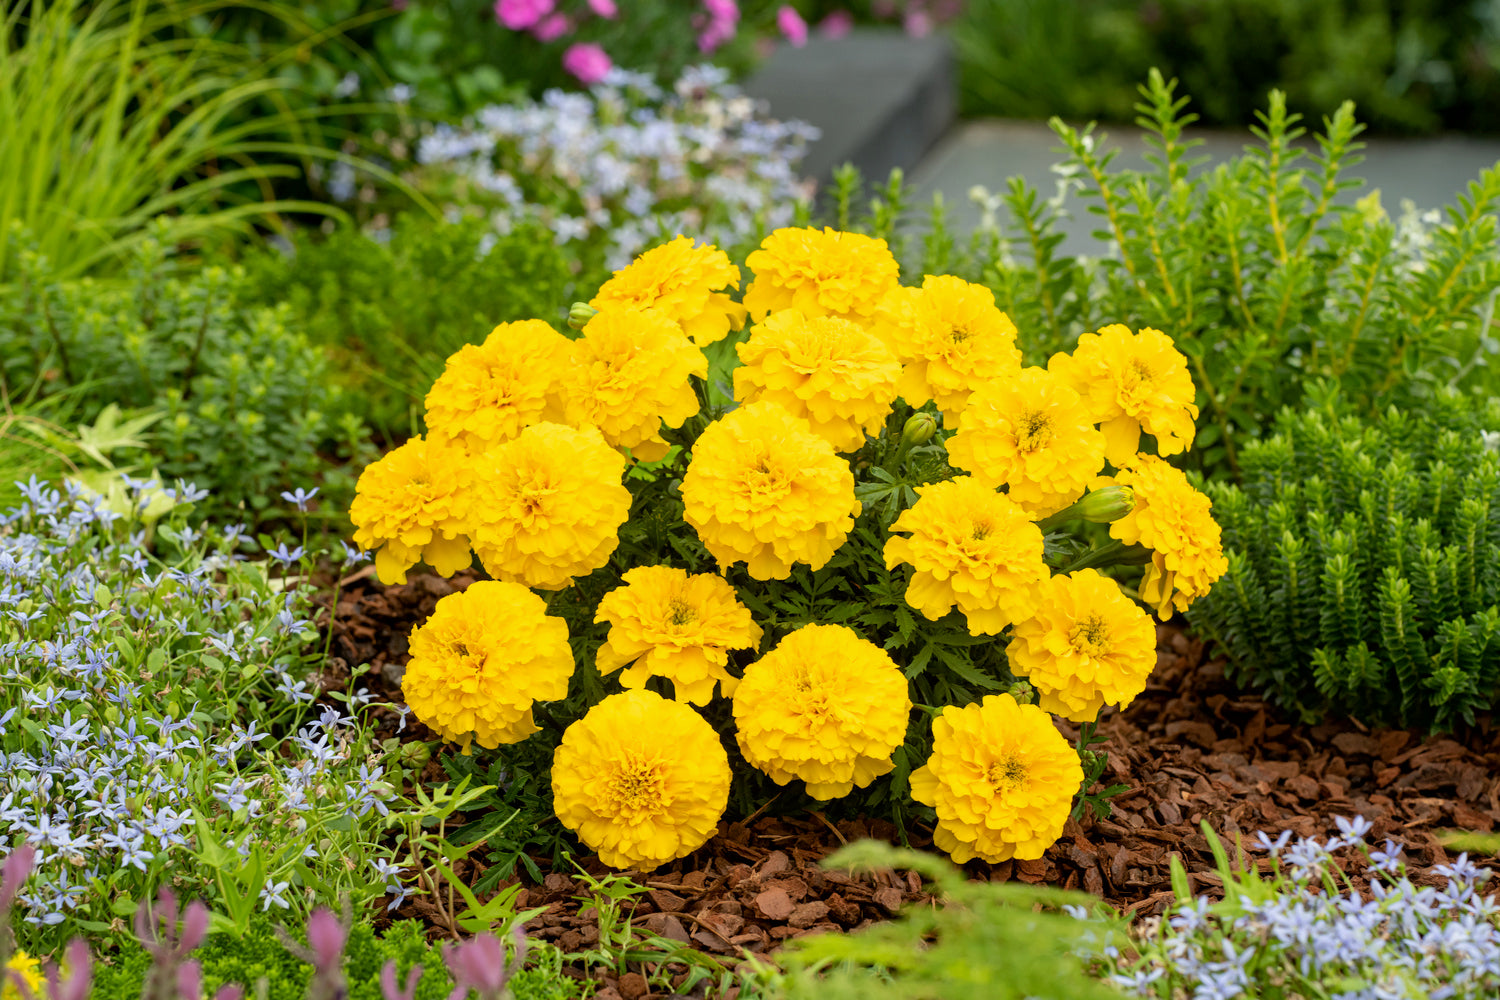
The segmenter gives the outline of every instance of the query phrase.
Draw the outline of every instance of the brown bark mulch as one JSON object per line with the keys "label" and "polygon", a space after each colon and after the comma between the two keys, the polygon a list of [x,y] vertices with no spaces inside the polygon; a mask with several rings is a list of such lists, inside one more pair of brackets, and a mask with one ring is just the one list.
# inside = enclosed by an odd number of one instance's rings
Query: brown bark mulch
{"label": "brown bark mulch", "polygon": [[[1196,891],[1217,896],[1220,882],[1200,822],[1205,821],[1228,845],[1259,830],[1325,838],[1334,833],[1334,817],[1362,815],[1373,823],[1372,844],[1389,837],[1403,845],[1413,881],[1441,883],[1430,869],[1451,859],[1434,834],[1444,828],[1490,831],[1500,827],[1500,731],[1487,719],[1459,738],[1396,730],[1368,730],[1352,719],[1307,726],[1226,681],[1223,661],[1210,658],[1203,644],[1170,624],[1158,630],[1158,665],[1145,692],[1123,713],[1108,710],[1099,730],[1110,759],[1104,783],[1127,783],[1131,790],[1113,799],[1111,816],[1072,824],[1041,860],[968,865],[971,877],[1054,885],[1089,892],[1130,913],[1159,914],[1171,901],[1169,857],[1179,853]],[[634,920],[650,930],[709,952],[727,956],[768,950],[787,938],[824,930],[852,930],[891,916],[905,903],[925,898],[915,874],[892,872],[856,877],[819,868],[817,862],[844,842],[868,836],[896,842],[896,827],[882,820],[833,822],[815,814],[728,823],[696,854],[641,879],[649,891],[635,900]],[[376,669],[364,682],[380,695],[400,699],[395,677],[406,658],[406,633],[429,614],[439,598],[471,581],[462,573],[452,581],[416,575],[404,586],[382,587],[368,576],[345,582],[334,622],[328,684],[338,683],[351,664],[371,663]],[[555,872],[526,889],[519,905],[549,907],[527,930],[570,951],[597,941],[597,923],[579,908],[585,885],[565,872]],[[931,847],[931,829],[917,824],[906,833],[914,847]],[[629,1000],[640,996],[633,981],[610,984]],[[407,915],[422,915],[422,900],[414,900]],[[408,726],[414,739],[433,736]],[[607,870],[594,859],[590,872]]]}

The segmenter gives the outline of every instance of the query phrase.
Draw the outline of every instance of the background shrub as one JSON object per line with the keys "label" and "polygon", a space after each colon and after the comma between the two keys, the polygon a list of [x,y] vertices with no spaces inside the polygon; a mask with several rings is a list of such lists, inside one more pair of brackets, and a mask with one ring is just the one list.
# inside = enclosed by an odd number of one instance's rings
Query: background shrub
{"label": "background shrub", "polygon": [[[325,238],[305,233],[296,235],[289,254],[272,249],[249,254],[232,293],[249,312],[284,303],[284,323],[330,353],[333,362],[327,377],[347,391],[340,401],[388,439],[416,433],[426,391],[443,368],[444,360],[465,343],[482,341],[497,323],[539,317],[563,326],[576,280],[570,258],[539,222],[521,222],[501,236],[485,220],[466,218],[450,223],[413,214],[402,216],[381,240],[352,229],[341,229]],[[597,274],[587,277],[595,285],[603,279]]]}
{"label": "background shrub", "polygon": [[1500,425],[1500,400],[1482,405],[1445,393],[1417,412],[1392,409],[1374,424],[1340,412],[1336,396],[1303,413],[1282,412],[1273,438],[1249,444],[1243,454],[1244,485],[1209,484],[1229,563],[1227,575],[1186,613],[1190,624],[1224,648],[1234,678],[1311,721],[1332,713],[1351,715],[1369,723],[1447,729],[1473,722],[1475,713],[1494,706],[1500,670],[1500,441],[1488,435]]}
{"label": "background shrub", "polygon": [[1500,131],[1500,21],[1493,4],[1413,0],[1331,0],[1319,4],[1277,0],[1049,0],[970,0],[954,35],[960,51],[964,109],[968,114],[1132,120],[1136,82],[1154,65],[1200,96],[1204,119],[1215,124],[1252,124],[1265,93],[1273,87],[1286,92],[1290,106],[1315,118],[1333,114],[1344,100],[1353,99],[1376,129],[1399,132],[1430,132],[1446,129]]}
{"label": "background shrub", "polygon": [[160,242],[143,243],[123,283],[61,280],[50,261],[33,248],[19,253],[20,282],[0,291],[0,377],[10,392],[70,393],[70,417],[91,423],[107,405],[160,410],[163,417],[144,432],[149,448],[140,462],[169,480],[183,478],[215,491],[218,503],[262,509],[279,490],[310,482],[323,468],[317,446],[332,433],[341,403],[322,353],[291,325],[287,311],[237,308],[233,298],[234,274],[213,266],[186,277],[174,277]]}

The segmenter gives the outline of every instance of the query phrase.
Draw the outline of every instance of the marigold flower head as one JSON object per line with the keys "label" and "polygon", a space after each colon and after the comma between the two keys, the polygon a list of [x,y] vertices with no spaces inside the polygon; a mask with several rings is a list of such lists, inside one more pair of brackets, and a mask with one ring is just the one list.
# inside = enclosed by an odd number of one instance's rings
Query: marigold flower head
{"label": "marigold flower head", "polygon": [[1195,389],[1183,355],[1177,350],[1171,338],[1157,329],[1145,328],[1136,333],[1117,323],[1080,336],[1073,354],[1058,353],[1049,360],[1048,368],[1065,379],[1086,401],[1092,419],[1101,426],[1107,440],[1107,459],[1119,468],[1137,452],[1141,430],[1156,438],[1158,453],[1165,456],[1185,451],[1192,444],[1198,410],[1194,402]]}
{"label": "marigold flower head", "polygon": [[462,743],[467,753],[471,738],[487,749],[523,740],[536,731],[532,711],[533,702],[565,699],[574,666],[567,626],[561,618],[546,616],[546,602],[519,584],[496,581],[480,581],[438,600],[432,615],[410,637],[411,657],[402,680],[402,692],[416,717],[445,738]]}
{"label": "marigold flower head", "polygon": [[538,422],[560,420],[563,414],[557,378],[569,365],[570,341],[540,319],[499,324],[481,344],[466,344],[446,360],[445,369],[426,396],[426,420],[430,437],[456,440],[473,453],[515,437],[525,427]]}
{"label": "marigold flower head", "polygon": [[1038,859],[1061,835],[1084,776],[1076,751],[1057,730],[1050,715],[1035,705],[1019,705],[1010,694],[986,696],[980,705],[948,706],[933,723],[933,752],[927,763],[910,775],[912,799],[935,808],[938,820],[933,841],[960,865],[976,857],[991,863]]}
{"label": "marigold flower head", "polygon": [[624,307],[656,309],[670,317],[700,347],[721,339],[731,330],[742,329],[747,310],[720,289],[739,289],[740,271],[723,251],[713,246],[696,247],[691,237],[680,237],[640,254],[629,266],[615,272],[588,304],[599,310]]}
{"label": "marigold flower head", "polygon": [[1009,378],[998,379],[975,390],[960,418],[959,430],[946,442],[950,461],[955,467],[966,470],[978,481],[992,487],[1007,485],[1009,497],[1035,518],[1045,517],[1067,506],[1082,495],[1088,483],[1100,472],[1104,459],[1104,439],[1087,412],[1079,395],[1046,369],[1030,367]]}
{"label": "marigold flower head", "polygon": [[472,560],[467,535],[476,479],[467,455],[461,445],[416,437],[364,468],[356,484],[356,495],[350,507],[350,518],[355,526],[354,543],[362,549],[375,551],[376,576],[385,584],[405,583],[407,570],[423,559],[445,577],[469,566]]}
{"label": "marigold flower head", "polygon": [[[1010,623],[1030,617],[1039,598],[1039,589],[1050,573],[1043,560],[1043,535],[1019,505],[969,476],[917,487],[918,501],[897,519],[884,549],[887,569],[908,562],[914,570],[906,592],[906,602],[932,621],[941,618],[957,605],[973,635],[1000,633]],[[911,538],[899,537],[895,532],[910,532]]]}
{"label": "marigold flower head", "polygon": [[1046,585],[1035,616],[1015,625],[1007,651],[1013,674],[1026,677],[1039,694],[1039,707],[1078,723],[1093,722],[1107,702],[1123,709],[1143,690],[1156,661],[1156,632],[1149,615],[1122,593],[1117,583],[1090,568],[1067,575],[1053,576]]}
{"label": "marigold flower head", "polygon": [[864,443],[866,434],[877,435],[896,398],[901,367],[884,343],[853,322],[832,316],[806,317],[795,309],[772,313],[754,327],[748,340],[736,346],[742,364],[733,371],[734,395],[740,402],[768,399],[808,422],[814,432],[827,439],[838,452],[856,452]]}
{"label": "marigold flower head", "polygon": [[516,438],[484,453],[485,470],[475,485],[471,535],[475,551],[491,577],[554,591],[604,565],[618,544],[617,528],[628,518],[631,498],[621,481],[626,460],[592,426],[580,429],[544,422],[527,428]]}
{"label": "marigold flower head", "polygon": [[675,429],[701,407],[688,376],[707,376],[707,360],[666,314],[656,310],[619,307],[597,312],[584,327],[580,338],[573,343],[572,367],[566,380],[566,423],[597,426],[610,444],[630,449],[634,458],[653,462],[667,455],[669,444],[659,435],[662,422]]}
{"label": "marigold flower head", "polygon": [[825,565],[847,536],[862,506],[854,495],[854,479],[847,463],[836,455],[832,445],[812,432],[807,423],[771,401],[760,401],[737,407],[708,427],[698,439],[680,489],[685,505],[684,518],[722,567],[743,559],[754,579],[787,579],[794,563],[807,563],[814,571]]}
{"label": "marigold flower head", "polygon": [[1227,571],[1227,561],[1222,548],[1221,532],[1211,513],[1212,501],[1194,488],[1183,473],[1159,457],[1138,454],[1111,480],[1101,478],[1100,482],[1117,482],[1134,488],[1134,507],[1130,513],[1110,525],[1110,535],[1127,544],[1141,544],[1152,551],[1152,563],[1146,567],[1140,589],[1141,597],[1164,622],[1171,616],[1173,607],[1184,612],[1194,599],[1207,594],[1213,583]]}
{"label": "marigold flower head", "polygon": [[733,699],[739,745],[747,761],[781,785],[800,778],[813,798],[826,801],[849,793],[853,787],[864,787],[893,768],[892,753],[904,741],[911,707],[905,677],[885,651],[844,626],[809,624],[789,633],[770,652],[748,667]]}
{"label": "marigold flower head", "polygon": [[688,705],[665,699],[649,690],[633,690],[607,697],[566,730],[553,759],[552,779],[555,815],[609,866],[649,871],[696,850],[714,834],[726,803],[731,779],[727,755],[713,728]]}
{"label": "marigold flower head", "polygon": [[755,276],[745,292],[744,303],[756,323],[772,312],[795,308],[807,317],[830,315],[848,319],[870,318],[887,291],[897,285],[900,269],[885,240],[848,232],[787,227],[773,231],[745,261]]}
{"label": "marigold flower head", "polygon": [[633,663],[620,677],[625,688],[641,688],[652,675],[671,680],[677,700],[703,705],[711,700],[716,681],[725,696],[732,694],[738,682],[727,670],[729,650],[757,647],[763,633],[728,582],[715,574],[688,575],[684,570],[666,566],[642,566],[624,573],[624,584],[607,593],[599,603],[595,621],[611,623],[608,639],[597,652],[597,667],[603,675]]}
{"label": "marigold flower head", "polygon": [[1017,374],[1021,366],[1021,354],[1016,345],[1017,328],[1007,315],[997,308],[991,290],[952,276],[927,275],[921,288],[896,288],[889,292],[878,308],[871,330],[890,345],[903,365],[899,395],[915,408],[932,398],[951,425],[964,408],[972,391],[985,383]]}

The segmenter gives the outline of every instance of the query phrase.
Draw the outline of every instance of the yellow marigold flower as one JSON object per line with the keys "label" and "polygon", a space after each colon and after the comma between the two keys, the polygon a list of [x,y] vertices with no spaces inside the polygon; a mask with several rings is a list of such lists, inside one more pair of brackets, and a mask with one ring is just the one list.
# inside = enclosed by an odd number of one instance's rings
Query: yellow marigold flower
{"label": "yellow marigold flower", "polygon": [[990,487],[1008,486],[1008,496],[1036,519],[1063,509],[1082,495],[1088,483],[1100,472],[1104,459],[1104,438],[1090,418],[1078,394],[1045,369],[1030,366],[1013,377],[999,379],[975,390],[962,414],[958,432],[946,442],[951,463]]}
{"label": "yellow marigold flower", "polygon": [[1207,594],[1213,583],[1227,571],[1227,560],[1223,553],[1220,528],[1211,515],[1212,501],[1193,487],[1183,473],[1156,456],[1137,455],[1111,480],[1101,478],[1100,483],[1117,482],[1134,488],[1134,507],[1128,515],[1110,524],[1110,535],[1127,544],[1141,544],[1152,551],[1153,561],[1145,570],[1140,589],[1141,597],[1164,622],[1171,616],[1173,607],[1184,612],[1194,599]]}
{"label": "yellow marigold flower", "polygon": [[12,973],[19,976],[34,997],[41,997],[44,993],[44,981],[39,960],[29,955],[24,950],[15,950],[5,965],[7,970],[3,987],[0,991],[0,1000],[20,1000],[22,994],[15,984]]}
{"label": "yellow marigold flower", "polygon": [[572,369],[566,381],[566,422],[577,426],[596,425],[610,444],[630,449],[634,459],[654,462],[667,454],[670,446],[659,436],[662,421],[674,429],[699,411],[700,404],[688,376],[707,377],[707,360],[669,316],[656,310],[618,307],[596,313],[583,328],[582,335],[573,345]]}
{"label": "yellow marigold flower", "polygon": [[731,777],[727,755],[713,728],[690,707],[645,690],[633,690],[607,697],[566,730],[553,759],[552,780],[556,816],[609,866],[649,871],[696,850],[714,834],[727,801]]}
{"label": "yellow marigold flower", "polygon": [[825,565],[847,536],[862,506],[855,496],[853,474],[826,440],[814,434],[806,423],[773,402],[761,401],[738,407],[709,426],[694,445],[692,461],[680,487],[685,506],[684,519],[723,568],[743,559],[756,580],[789,578],[794,563],[808,563],[814,571]]}
{"label": "yellow marigold flower", "polygon": [[719,288],[739,289],[740,271],[723,251],[713,246],[696,247],[691,237],[679,236],[672,241],[644,252],[604,284],[589,305],[602,311],[621,306],[656,309],[668,315],[700,347],[721,339],[731,330],[742,329],[747,310]]}
{"label": "yellow marigold flower", "polygon": [[641,688],[653,674],[671,680],[677,700],[703,705],[711,700],[716,681],[724,695],[731,695],[739,681],[727,672],[729,650],[757,647],[763,633],[728,582],[715,574],[688,575],[684,570],[666,566],[642,566],[624,573],[624,585],[607,593],[599,603],[595,621],[611,623],[607,641],[599,649],[596,663],[602,675],[632,664],[620,677],[625,688]]}
{"label": "yellow marigold flower", "polygon": [[532,712],[533,702],[565,699],[574,665],[566,622],[546,615],[546,601],[517,583],[482,581],[440,599],[428,621],[411,632],[411,657],[402,680],[403,693],[416,718],[447,739],[461,743],[467,753],[471,739],[488,749],[520,741],[537,731]]}
{"label": "yellow marigold flower", "polygon": [[806,317],[795,309],[772,313],[754,327],[748,340],[736,346],[742,365],[734,370],[734,395],[741,403],[767,399],[809,422],[814,432],[827,439],[838,452],[853,452],[863,446],[866,434],[877,435],[896,398],[901,367],[885,345],[859,325],[836,317]]}
{"label": "yellow marigold flower", "polygon": [[498,325],[482,344],[466,344],[446,360],[445,369],[426,396],[426,420],[430,437],[456,440],[474,453],[515,437],[526,425],[563,419],[556,378],[569,365],[570,341],[542,320],[527,320]]}
{"label": "yellow marigold flower", "polygon": [[772,312],[795,308],[808,317],[830,315],[848,319],[866,319],[872,316],[883,296],[899,282],[899,266],[884,240],[848,232],[787,227],[773,231],[745,261],[755,276],[745,292],[744,303],[756,323]]}
{"label": "yellow marigold flower", "polygon": [[935,808],[938,820],[934,842],[960,865],[976,857],[991,863],[1038,859],[1061,835],[1084,776],[1076,751],[1056,729],[1051,716],[1035,705],[1019,705],[1010,694],[986,696],[980,705],[948,706],[933,723],[933,752],[927,763],[910,775],[912,799]]}
{"label": "yellow marigold flower", "polygon": [[476,483],[472,535],[474,550],[491,576],[541,589],[556,590],[604,565],[618,544],[617,528],[627,520],[632,498],[622,483],[625,460],[593,427],[578,429],[544,422],[525,429],[518,437],[485,453],[485,470]]}
{"label": "yellow marigold flower", "polygon": [[853,787],[864,787],[893,768],[892,753],[904,741],[911,707],[904,675],[883,650],[844,626],[811,624],[791,632],[758,661],[748,667],[734,697],[733,709],[740,747],[747,761],[781,785],[800,778],[813,798],[826,801],[849,793]]}
{"label": "yellow marigold flower", "polygon": [[891,346],[904,367],[899,395],[915,408],[932,398],[950,424],[957,419],[972,391],[985,383],[1015,375],[1021,368],[1021,353],[1015,344],[1017,330],[1010,318],[996,307],[992,291],[952,276],[925,276],[922,289],[898,288],[886,294],[871,329]]}
{"label": "yellow marigold flower", "polygon": [[1156,631],[1149,615],[1122,593],[1117,583],[1090,568],[1067,575],[1053,576],[1047,584],[1035,616],[1015,625],[1007,651],[1013,674],[1026,677],[1038,692],[1040,708],[1078,723],[1093,722],[1107,702],[1123,709],[1144,689],[1148,676],[1156,663]]}
{"label": "yellow marigold flower", "polygon": [[[1032,616],[1039,598],[1039,589],[1050,573],[1043,561],[1043,534],[1019,505],[973,478],[965,476],[916,488],[919,500],[896,520],[884,549],[887,569],[908,562],[914,570],[905,595],[907,603],[935,621],[958,605],[973,635],[1000,633],[1009,624]],[[894,532],[911,532],[911,538],[898,537]]]}
{"label": "yellow marigold flower", "polygon": [[354,543],[361,548],[374,551],[377,577],[385,584],[405,583],[407,570],[424,560],[445,577],[469,566],[472,560],[467,535],[475,478],[469,458],[460,445],[415,437],[362,470],[349,516],[355,526]]}
{"label": "yellow marigold flower", "polygon": [[1136,333],[1117,323],[1080,336],[1073,354],[1058,353],[1049,360],[1048,368],[1061,376],[1086,399],[1092,420],[1100,424],[1107,440],[1107,457],[1113,466],[1122,466],[1137,450],[1142,429],[1156,438],[1158,453],[1165,456],[1185,451],[1192,444],[1198,410],[1194,402],[1195,389],[1183,355],[1177,350],[1171,338],[1157,329],[1145,328]]}

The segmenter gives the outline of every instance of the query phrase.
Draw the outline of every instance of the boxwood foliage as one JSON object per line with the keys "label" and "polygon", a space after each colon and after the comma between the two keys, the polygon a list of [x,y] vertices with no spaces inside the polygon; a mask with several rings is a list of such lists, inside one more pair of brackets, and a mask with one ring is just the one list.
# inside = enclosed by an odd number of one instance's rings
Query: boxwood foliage
{"label": "boxwood foliage", "polygon": [[1333,713],[1350,715],[1368,722],[1446,730],[1468,723],[1495,703],[1500,670],[1500,439],[1500,401],[1477,402],[1454,393],[1437,394],[1422,410],[1391,409],[1371,423],[1349,415],[1337,393],[1323,389],[1313,406],[1303,412],[1281,411],[1272,436],[1244,448],[1242,486],[1209,483],[1229,562],[1228,573],[1188,614],[1189,623],[1226,652],[1232,676],[1310,721]]}

